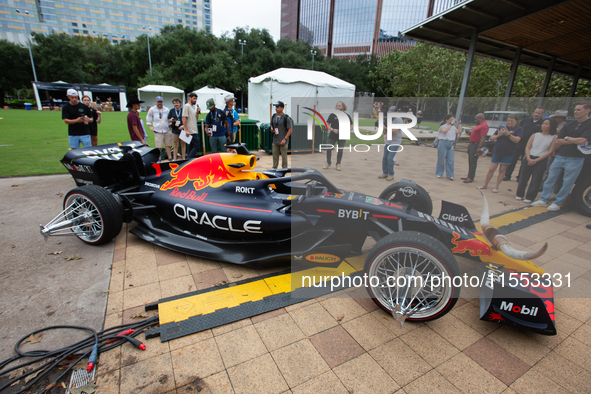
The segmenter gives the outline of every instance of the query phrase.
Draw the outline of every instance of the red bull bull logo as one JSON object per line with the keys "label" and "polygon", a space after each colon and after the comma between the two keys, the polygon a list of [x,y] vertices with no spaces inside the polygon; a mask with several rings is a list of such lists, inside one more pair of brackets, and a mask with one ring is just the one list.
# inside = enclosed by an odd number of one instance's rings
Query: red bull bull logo
{"label": "red bull bull logo", "polygon": [[456,247],[452,248],[452,253],[456,253],[461,254],[469,251],[471,256],[479,256],[484,255],[493,256],[489,245],[482,241],[476,238],[465,240],[460,240],[460,235],[454,231],[453,234],[454,236],[451,241]]}
{"label": "red bull bull logo", "polygon": [[209,187],[218,187],[233,179],[235,175],[228,171],[224,162],[220,154],[211,154],[192,161],[181,166],[177,164],[170,164],[171,170],[170,175],[172,179],[166,182],[161,186],[160,190],[169,190],[178,187],[184,187],[189,181],[193,182],[195,190],[200,190]]}

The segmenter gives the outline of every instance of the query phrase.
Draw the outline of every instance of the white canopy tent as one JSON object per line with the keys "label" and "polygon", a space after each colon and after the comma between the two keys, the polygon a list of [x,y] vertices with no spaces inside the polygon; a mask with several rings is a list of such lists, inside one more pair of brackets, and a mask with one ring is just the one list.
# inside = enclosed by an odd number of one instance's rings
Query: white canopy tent
{"label": "white canopy tent", "polygon": [[[83,95],[88,95],[94,101],[94,94],[108,94],[114,98],[114,101],[119,103],[121,111],[127,111],[126,107],[127,103],[126,90],[124,85],[115,86],[104,83],[99,85],[81,84],[76,83],[74,84],[68,83],[60,80],[53,82],[32,82],[33,89],[37,104],[37,109],[42,110],[42,102],[39,90],[52,92],[53,96],[58,99],[59,99],[62,104],[64,99],[67,103],[66,90],[72,88],[78,91],[79,99],[82,100]],[[45,100],[46,104],[53,105],[49,100]]]}
{"label": "white canopy tent", "polygon": [[141,103],[141,110],[144,111],[149,107],[155,106],[155,98],[158,96],[163,96],[164,106],[171,108],[173,107],[172,100],[175,96],[176,97],[180,98],[183,105],[185,103],[184,92],[183,90],[176,88],[172,86],[158,85],[148,85],[138,89],[138,98],[146,103]]}
{"label": "white canopy tent", "polygon": [[249,118],[258,120],[262,122],[269,122],[274,109],[269,106],[279,100],[285,103],[285,113],[289,114],[296,123],[305,123],[309,117],[303,113],[310,111],[303,109],[306,107],[319,109],[333,109],[338,101],[343,101],[347,107],[347,113],[352,114],[354,103],[355,89],[354,85],[323,72],[301,69],[281,68],[249,79],[248,105]]}
{"label": "white canopy tent", "polygon": [[206,103],[207,99],[213,98],[216,104],[216,108],[223,109],[225,106],[224,96],[234,93],[232,93],[216,87],[212,88],[206,86],[194,91],[198,96],[197,100],[197,104],[201,108],[202,114],[207,110]]}

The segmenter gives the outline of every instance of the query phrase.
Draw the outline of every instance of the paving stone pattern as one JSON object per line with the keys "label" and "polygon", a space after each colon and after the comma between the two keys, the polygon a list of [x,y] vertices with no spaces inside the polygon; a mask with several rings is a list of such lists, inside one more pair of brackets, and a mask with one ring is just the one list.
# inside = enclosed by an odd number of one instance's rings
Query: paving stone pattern
{"label": "paving stone pattern", "polygon": [[[559,335],[552,337],[542,336],[526,330],[500,326],[479,320],[479,298],[461,298],[454,309],[440,320],[418,324],[406,323],[403,328],[365,296],[365,290],[349,289],[334,297],[323,297],[164,343],[157,339],[146,340],[147,351],[141,352],[127,344],[102,355],[99,364],[98,393],[285,393],[444,393],[465,392],[490,393],[589,392],[591,385],[591,301],[587,298],[563,298],[559,289],[556,300],[556,325]],[[237,266],[175,253],[145,242],[130,234],[131,224],[126,226],[115,240],[110,287],[105,323],[106,327],[134,321],[145,305],[162,298],[210,287],[222,281],[232,282],[274,272]],[[544,242],[550,243],[548,253],[535,261],[550,272],[570,272],[580,286],[591,287],[591,231],[585,228],[591,219],[572,212],[511,234],[515,246],[532,249]],[[435,177],[436,149],[420,146],[407,146],[396,158],[400,165],[395,167],[395,181],[405,178],[412,179],[429,191],[434,203],[434,215],[438,214],[441,199],[465,205],[476,220],[479,216],[482,205],[480,194],[475,187],[483,182],[491,158],[480,158],[475,183],[463,184],[459,178],[467,174],[467,153],[456,151],[455,181]],[[337,187],[377,196],[390,183],[377,177],[381,172],[381,152],[345,153],[341,170],[322,170]],[[514,199],[517,182],[502,182],[498,194],[487,193],[491,214],[501,213],[524,205]],[[325,161],[324,154],[291,155],[292,166],[306,166],[321,169]],[[259,169],[271,168],[271,156],[259,151]],[[474,270],[474,262],[458,258],[461,271]]]}

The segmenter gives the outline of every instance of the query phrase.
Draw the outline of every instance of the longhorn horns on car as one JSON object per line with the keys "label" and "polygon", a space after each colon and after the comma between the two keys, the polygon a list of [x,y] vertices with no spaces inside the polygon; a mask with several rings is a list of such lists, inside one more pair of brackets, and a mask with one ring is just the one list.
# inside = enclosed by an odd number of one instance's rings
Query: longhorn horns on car
{"label": "longhorn horns on car", "polygon": [[541,256],[547,251],[548,244],[546,243],[537,251],[524,251],[518,250],[512,247],[506,237],[502,234],[494,227],[490,223],[488,203],[485,195],[482,190],[479,189],[482,195],[484,201],[482,214],[481,215],[480,224],[483,232],[488,241],[498,250],[499,250],[509,257],[518,260],[530,260]]}

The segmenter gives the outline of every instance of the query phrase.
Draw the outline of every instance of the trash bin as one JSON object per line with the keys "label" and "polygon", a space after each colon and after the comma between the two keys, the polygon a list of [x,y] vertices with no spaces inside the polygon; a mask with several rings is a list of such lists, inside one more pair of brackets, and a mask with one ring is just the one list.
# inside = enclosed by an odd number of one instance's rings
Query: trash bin
{"label": "trash bin", "polygon": [[252,150],[258,150],[261,145],[259,141],[259,127],[257,126],[258,120],[250,119],[241,119],[241,128],[238,136],[235,136],[235,140],[239,142],[246,143],[247,149]]}
{"label": "trash bin", "polygon": [[272,137],[270,133],[270,123],[261,123],[260,128],[260,146],[264,151],[268,153],[272,153]]}
{"label": "trash bin", "polygon": [[[308,140],[307,133],[307,123],[294,123],[290,140],[289,138],[288,152],[312,152],[312,145],[314,142],[314,150],[319,151],[320,144],[326,143],[327,136],[318,125],[314,125],[314,133],[315,131],[314,141]],[[273,135],[270,131],[270,123],[264,123],[260,125],[261,135],[261,148],[265,150],[268,153],[272,153]]]}
{"label": "trash bin", "polygon": [[29,111],[32,109],[32,104],[30,103],[24,103],[25,107],[26,110]]}

